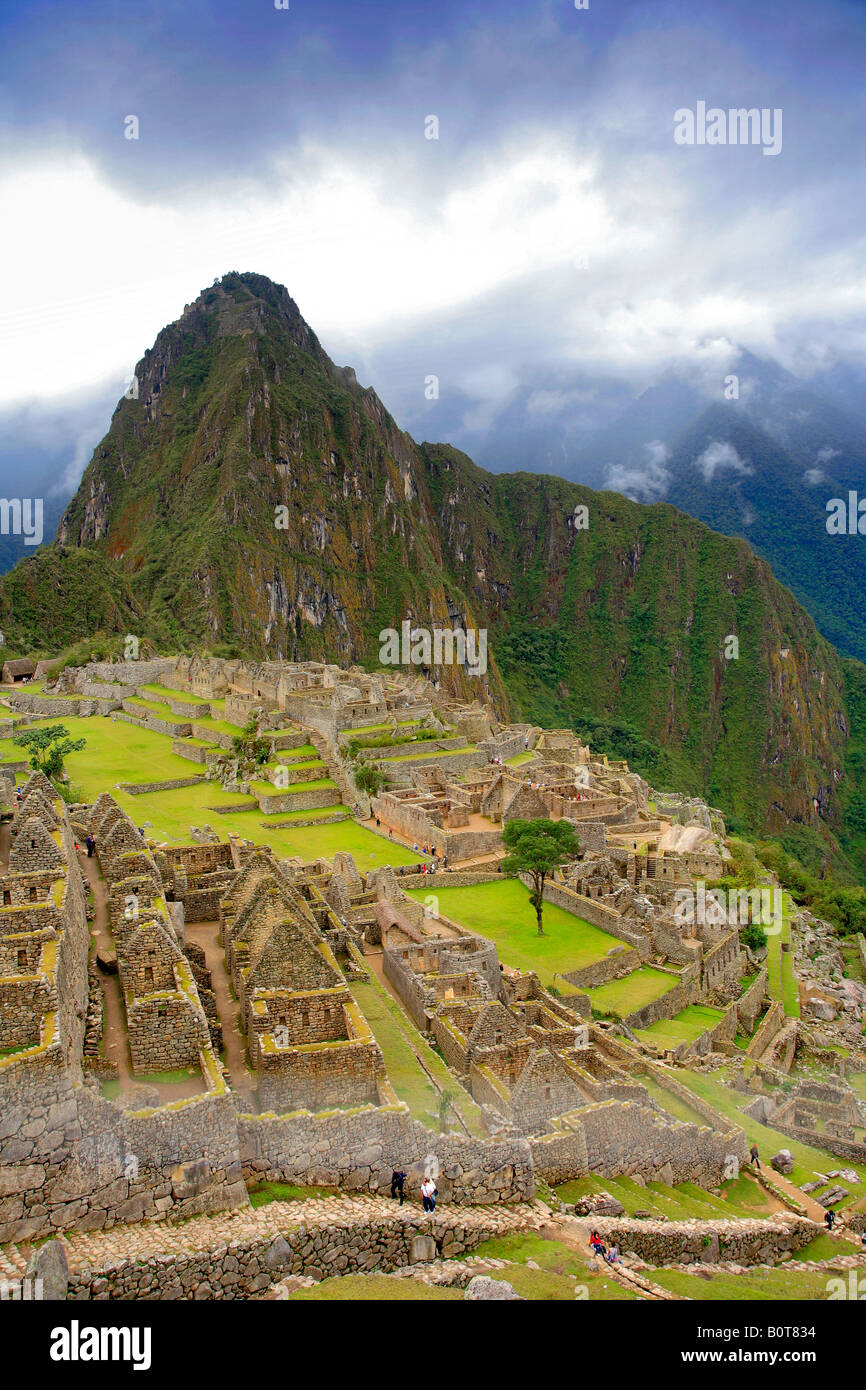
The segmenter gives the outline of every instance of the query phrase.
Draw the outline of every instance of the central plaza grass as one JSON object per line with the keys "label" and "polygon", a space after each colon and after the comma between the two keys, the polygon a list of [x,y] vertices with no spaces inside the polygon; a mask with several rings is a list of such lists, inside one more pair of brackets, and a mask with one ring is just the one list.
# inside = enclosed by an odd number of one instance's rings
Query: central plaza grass
{"label": "central plaza grass", "polygon": [[[190,826],[208,823],[225,840],[230,830],[258,844],[270,845],[280,857],[331,858],[339,850],[353,854],[361,871],[384,865],[402,866],[417,862],[419,856],[351,821],[274,831],[264,820],[253,797],[224,791],[217,782],[206,782],[199,765],[173,754],[171,738],[123,720],[96,716],[38,720],[39,726],[62,723],[71,738],[87,740],[85,750],[69,754],[64,765],[76,795],[92,803],[103,790],[110,793],[138,827],[145,827],[146,838],[191,844]],[[118,783],[142,784],[194,777],[201,774],[196,785],[134,796],[119,789]],[[27,752],[8,737],[0,740],[0,761],[22,760]],[[226,816],[212,809],[218,805],[238,808]],[[328,810],[335,813],[342,808],[337,804]]]}
{"label": "central plaza grass", "polygon": [[677,980],[672,976],[648,966],[642,966],[630,974],[587,991],[593,1008],[603,1014],[624,1018],[661,997],[677,984]]}
{"label": "central plaza grass", "polygon": [[724,1016],[724,1011],[705,1005],[691,1005],[670,1019],[660,1020],[646,1028],[636,1030],[636,1035],[643,1040],[662,1049],[673,1049],[685,1042],[693,1042],[705,1032],[720,1023]]}
{"label": "central plaza grass", "polygon": [[[117,782],[146,783],[191,777],[201,770],[199,766],[172,753],[170,738],[128,722],[101,716],[87,718],[57,717],[38,721],[37,727],[62,724],[72,739],[86,739],[86,749],[67,756],[65,767],[71,781],[89,801],[95,800],[101,791],[113,792]],[[26,757],[26,750],[6,738],[0,741],[0,759],[7,761]]]}
{"label": "central plaza grass", "polygon": [[[545,903],[543,916],[545,936],[538,937],[536,919],[529,892],[519,880],[503,878],[494,882],[467,887],[439,887],[438,881],[430,888],[410,891],[409,896],[422,903],[431,891],[438,900],[440,913],[470,930],[496,942],[501,960],[508,965],[536,971],[544,985],[556,984],[555,977],[604,959],[612,948],[622,946],[618,939],[552,903]],[[566,992],[573,988],[560,978],[557,987]]]}

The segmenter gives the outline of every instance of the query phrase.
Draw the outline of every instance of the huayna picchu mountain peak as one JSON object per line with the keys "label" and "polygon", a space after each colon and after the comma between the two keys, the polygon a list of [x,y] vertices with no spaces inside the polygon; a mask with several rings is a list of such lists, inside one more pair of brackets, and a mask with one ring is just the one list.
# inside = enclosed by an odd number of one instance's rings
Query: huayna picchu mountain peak
{"label": "huayna picchu mountain peak", "polygon": [[252,656],[377,664],[380,631],[402,624],[488,630],[490,663],[477,678],[458,665],[440,670],[441,681],[464,699],[481,690],[503,713],[590,730],[594,741],[627,739],[632,762],[662,783],[704,795],[746,825],[779,829],[793,823],[822,838],[837,824],[851,718],[846,702],[846,666],[800,605],[744,541],[719,535],[667,504],[646,505],[535,473],[489,474],[448,444],[418,444],[400,429],[374,391],[331,361],[285,288],[261,275],[230,273],[204,291],[163,331],[136,366],[137,392],[121,399],[61,521],[55,543],[24,561],[0,581],[0,623],[11,647],[52,651],[94,633],[134,633],[164,650],[205,650],[229,643]]}

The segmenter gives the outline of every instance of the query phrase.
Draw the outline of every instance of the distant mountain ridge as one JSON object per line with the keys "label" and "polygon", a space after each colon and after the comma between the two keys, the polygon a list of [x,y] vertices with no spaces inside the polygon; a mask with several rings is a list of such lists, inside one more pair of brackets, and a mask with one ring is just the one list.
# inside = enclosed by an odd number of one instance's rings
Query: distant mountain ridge
{"label": "distant mountain ridge", "polygon": [[[491,664],[479,687],[502,713],[594,729],[600,739],[616,724],[656,782],[706,795],[736,819],[757,828],[798,826],[828,845],[841,826],[840,796],[850,727],[844,665],[801,606],[742,541],[721,536],[667,504],[649,506],[534,473],[490,474],[449,445],[419,444],[399,429],[375,393],[330,360],[285,289],[260,275],[232,273],[207,290],[161,333],[137,366],[139,399],[121,401],[61,521],[56,543],[21,563],[0,582],[0,627],[19,648],[55,649],[99,631],[147,636],[165,651],[232,643],[250,655],[378,663],[378,633],[409,618],[418,625],[489,629]],[[462,669],[442,670],[444,684],[470,699],[480,689]],[[740,658],[726,661],[723,644],[730,633],[739,637]],[[578,507],[588,508],[588,530],[578,518]]]}

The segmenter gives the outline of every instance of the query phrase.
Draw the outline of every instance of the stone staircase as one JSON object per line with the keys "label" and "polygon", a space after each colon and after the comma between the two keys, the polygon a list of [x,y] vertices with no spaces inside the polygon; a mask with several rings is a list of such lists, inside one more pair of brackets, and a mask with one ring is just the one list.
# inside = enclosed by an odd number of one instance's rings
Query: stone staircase
{"label": "stone staircase", "polygon": [[[191,1218],[180,1223],[158,1222],[116,1226],[107,1231],[68,1231],[57,1237],[65,1249],[71,1283],[94,1288],[94,1297],[107,1296],[99,1291],[128,1266],[164,1267],[175,1259],[183,1265],[202,1257],[218,1265],[229,1251],[265,1247],[279,1237],[301,1234],[314,1251],[325,1238],[333,1242],[335,1232],[344,1232],[347,1239],[363,1240],[366,1227],[417,1228],[418,1236],[434,1236],[447,1253],[451,1244],[457,1251],[472,1243],[474,1231],[478,1240],[522,1230],[538,1230],[549,1218],[549,1209],[537,1201],[512,1205],[440,1206],[433,1217],[424,1214],[419,1206],[409,1201],[402,1207],[393,1199],[362,1193],[346,1193],[292,1202],[272,1202],[256,1209],[248,1207]],[[0,1246],[0,1280],[22,1280],[33,1251],[28,1244]]]}

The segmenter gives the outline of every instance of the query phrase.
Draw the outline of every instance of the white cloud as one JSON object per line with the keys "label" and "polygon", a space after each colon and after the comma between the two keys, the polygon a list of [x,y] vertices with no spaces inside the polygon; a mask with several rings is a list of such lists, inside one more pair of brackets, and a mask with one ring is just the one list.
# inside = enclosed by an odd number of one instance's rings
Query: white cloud
{"label": "white cloud", "polygon": [[652,502],[660,500],[666,495],[670,482],[670,472],[666,466],[671,452],[661,440],[647,443],[644,447],[648,455],[646,465],[641,468],[622,465],[610,465],[606,468],[604,485],[607,490],[615,491],[638,501]]}
{"label": "white cloud", "polygon": [[749,462],[741,458],[734,447],[728,441],[712,441],[695,461],[695,466],[706,482],[712,481],[716,474],[726,469],[744,475],[752,474],[754,470]]}

